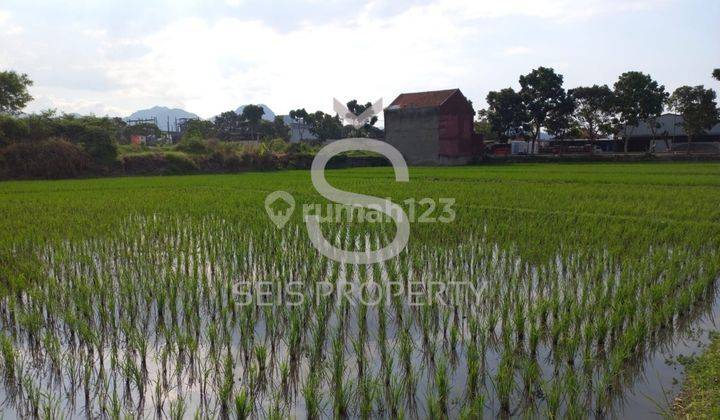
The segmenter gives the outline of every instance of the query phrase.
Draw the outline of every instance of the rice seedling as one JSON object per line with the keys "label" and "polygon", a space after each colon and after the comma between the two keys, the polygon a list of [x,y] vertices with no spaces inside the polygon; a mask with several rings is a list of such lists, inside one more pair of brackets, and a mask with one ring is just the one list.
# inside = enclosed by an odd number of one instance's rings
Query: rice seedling
{"label": "rice seedling", "polygon": [[240,393],[235,396],[234,402],[235,418],[238,420],[244,420],[250,418],[252,410],[252,404],[250,403],[248,395],[245,391],[241,391]]}
{"label": "rice seedling", "polygon": [[[478,418],[502,415],[562,417],[613,416],[622,414],[622,398],[649,368],[646,356],[682,337],[714,304],[720,265],[719,167],[715,164],[554,165],[412,169],[410,184],[395,184],[390,171],[380,168],[334,171],[329,176],[336,187],[391,198],[395,202],[424,197],[456,197],[457,220],[449,224],[413,224],[409,247],[395,259],[367,267],[329,262],[312,247],[298,213],[282,231],[271,225],[262,211],[264,195],[271,189],[291,190],[299,206],[319,200],[304,172],[183,177],[0,183],[0,354],[0,409],[11,417],[76,417],[94,415],[116,419],[126,416],[281,418],[300,414],[312,419],[331,417],[395,417]],[[377,306],[359,305],[328,296],[313,296],[295,305],[279,304],[276,292],[270,305],[245,304],[237,285],[264,283],[275,292],[297,281],[301,292],[313,290],[320,280],[333,286],[371,283],[391,291]],[[345,248],[381,247],[395,234],[390,221],[381,225],[323,222],[325,236]],[[453,282],[472,283],[478,297],[455,304],[412,304],[407,291],[449,299]],[[371,300],[372,290],[363,288],[364,300]]]}

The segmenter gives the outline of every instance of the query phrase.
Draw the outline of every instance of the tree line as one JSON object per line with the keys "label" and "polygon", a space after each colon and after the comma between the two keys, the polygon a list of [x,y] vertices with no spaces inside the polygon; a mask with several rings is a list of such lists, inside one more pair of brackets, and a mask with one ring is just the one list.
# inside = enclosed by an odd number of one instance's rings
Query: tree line
{"label": "tree line", "polygon": [[[178,145],[164,149],[155,157],[143,156],[139,153],[127,153],[128,149],[120,156],[120,147],[131,143],[133,135],[162,137],[161,130],[153,123],[130,124],[119,118],[59,114],[52,110],[30,114],[21,113],[27,103],[33,99],[28,90],[34,83],[27,75],[4,70],[0,75],[0,177],[54,178],[117,173],[128,165],[150,171],[155,163],[165,165],[169,159],[183,169],[194,165],[229,170],[258,166],[264,168],[273,166],[269,155],[290,153],[300,157],[313,148],[314,144],[289,145],[291,129],[279,115],[272,121],[263,120],[264,108],[258,105],[246,105],[241,112],[225,111],[212,120],[188,120],[181,124]],[[376,116],[363,127],[344,126],[338,116],[332,116],[321,111],[309,113],[304,109],[296,109],[289,113],[301,135],[321,141],[345,137],[383,137],[383,131],[376,127]],[[359,114],[372,105],[353,100],[347,103],[349,109]],[[262,142],[255,149],[240,145],[236,140],[257,140]]]}
{"label": "tree line", "polygon": [[[553,68],[540,67],[519,78],[520,90],[516,91],[512,87],[489,92],[486,98],[487,108],[478,111],[477,129],[486,135],[487,139],[505,141],[515,138],[536,142],[543,130],[559,139],[582,138],[596,140],[602,136],[614,135],[623,139],[625,153],[633,129],[642,123],[647,123],[654,137],[658,128],[657,119],[666,109],[680,114],[683,118],[682,127],[687,134],[689,140],[704,133],[720,121],[720,114],[717,107],[715,91],[703,86],[681,86],[671,94],[659,83],[649,75],[636,71],[622,73],[612,87],[604,85],[583,86],[567,90],[563,86],[563,75],[556,73]],[[720,69],[715,69],[712,74],[715,79],[720,80]]]}

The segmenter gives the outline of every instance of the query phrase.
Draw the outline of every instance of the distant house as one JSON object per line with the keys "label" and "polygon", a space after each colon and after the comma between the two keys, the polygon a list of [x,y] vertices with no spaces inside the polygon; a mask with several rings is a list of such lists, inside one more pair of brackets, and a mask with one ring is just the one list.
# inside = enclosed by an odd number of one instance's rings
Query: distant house
{"label": "distant house", "polygon": [[384,111],[385,140],[399,150],[409,164],[461,164],[466,163],[482,151],[482,138],[473,131],[473,123],[475,113],[470,103],[459,89],[400,94]]}
{"label": "distant house", "polygon": [[[683,119],[681,115],[667,113],[660,116],[652,125],[647,121],[642,122],[636,126],[629,126],[622,130],[620,135],[628,139],[628,152],[644,152],[652,149],[657,152],[673,149],[683,148],[680,145],[688,142],[688,137],[682,127]],[[701,136],[693,136],[692,143],[698,145],[705,143],[716,143],[720,142],[720,124],[718,124]]]}
{"label": "distant house", "polygon": [[132,136],[131,134],[130,140],[131,144],[136,146],[145,145],[147,142],[147,136],[137,134],[133,134]]}
{"label": "distant house", "polygon": [[290,142],[294,143],[296,142],[312,140],[316,140],[319,138],[310,131],[310,126],[300,121],[296,120],[292,118],[288,115],[282,115],[283,123],[290,128]]}

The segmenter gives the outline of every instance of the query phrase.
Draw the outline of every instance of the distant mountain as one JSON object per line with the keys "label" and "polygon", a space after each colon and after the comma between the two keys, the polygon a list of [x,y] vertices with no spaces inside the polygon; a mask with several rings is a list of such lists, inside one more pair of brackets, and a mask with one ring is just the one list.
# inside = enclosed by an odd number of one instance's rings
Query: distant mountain
{"label": "distant mountain", "polygon": [[[264,111],[264,113],[262,117],[263,119],[269,121],[273,121],[275,117],[276,114],[267,106],[263,104],[256,104],[262,107]],[[239,107],[234,111],[238,114],[241,114],[246,105],[243,105]]]}
{"label": "distant mountain", "polygon": [[158,106],[153,107],[153,108],[137,111],[125,118],[125,120],[136,119],[145,119],[156,118],[158,126],[161,130],[167,130],[169,121],[169,127],[172,131],[176,131],[175,122],[176,119],[185,118],[200,118],[196,114],[177,108],[170,108]]}

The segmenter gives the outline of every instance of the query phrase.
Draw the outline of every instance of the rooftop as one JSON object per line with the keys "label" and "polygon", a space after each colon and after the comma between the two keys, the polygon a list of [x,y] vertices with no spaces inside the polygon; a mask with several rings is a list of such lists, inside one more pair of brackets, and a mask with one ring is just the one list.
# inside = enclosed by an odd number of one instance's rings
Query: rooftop
{"label": "rooftop", "polygon": [[[660,116],[656,121],[657,127],[656,125],[655,136],[685,136],[685,133],[682,127],[683,117],[679,115],[668,113]],[[629,137],[639,137],[652,136],[652,130],[647,122],[642,122],[637,126],[628,130]],[[706,132],[707,134],[716,135],[720,134],[720,124],[717,124]]]}
{"label": "rooftop", "polygon": [[459,89],[450,89],[448,90],[443,90],[400,94],[390,105],[387,109],[412,108],[432,108],[441,106],[444,103],[453,95],[457,92],[459,92]]}

